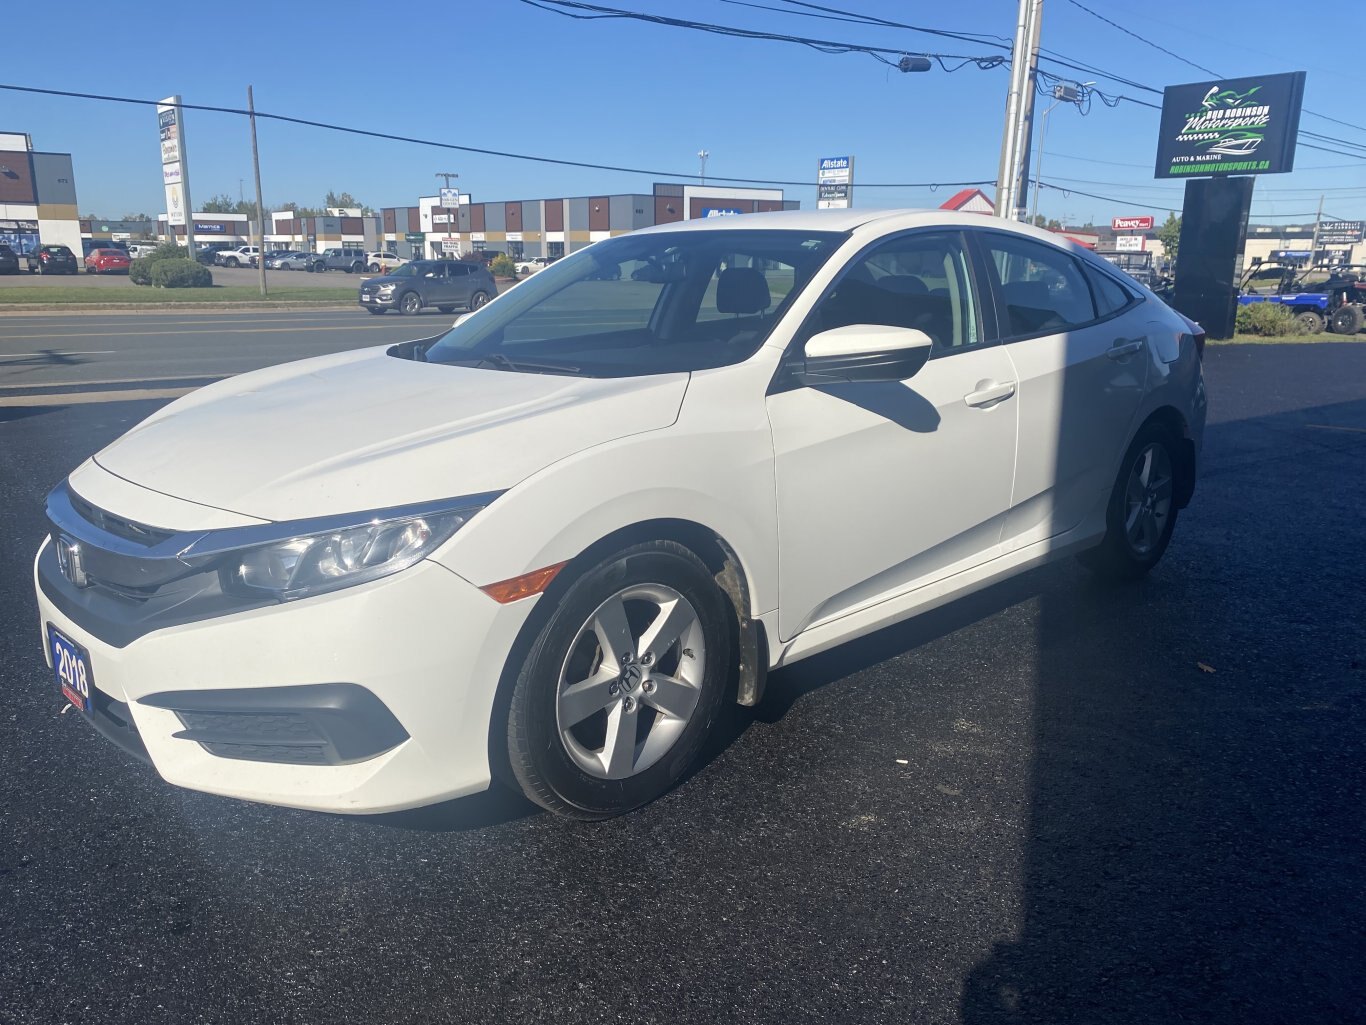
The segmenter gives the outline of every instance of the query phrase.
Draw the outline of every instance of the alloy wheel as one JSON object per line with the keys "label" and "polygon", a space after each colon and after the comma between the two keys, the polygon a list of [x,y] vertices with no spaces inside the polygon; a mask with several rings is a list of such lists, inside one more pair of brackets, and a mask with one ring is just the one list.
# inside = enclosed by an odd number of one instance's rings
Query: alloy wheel
{"label": "alloy wheel", "polygon": [[639,774],[658,762],[679,740],[698,705],[706,670],[705,633],[694,606],[680,593],[667,585],[646,583],[625,588],[603,602],[577,632],[561,668],[556,697],[556,725],[564,748],[579,769],[599,779],[621,780]]}
{"label": "alloy wheel", "polygon": [[1125,490],[1125,534],[1132,551],[1140,557],[1147,556],[1160,544],[1172,511],[1173,477],[1171,458],[1165,446],[1156,442],[1149,442],[1139,453],[1131,467]]}

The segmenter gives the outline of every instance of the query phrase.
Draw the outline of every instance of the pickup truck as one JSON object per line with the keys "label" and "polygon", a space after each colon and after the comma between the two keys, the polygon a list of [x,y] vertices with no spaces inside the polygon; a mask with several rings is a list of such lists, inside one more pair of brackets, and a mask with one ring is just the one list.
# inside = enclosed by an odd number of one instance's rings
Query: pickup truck
{"label": "pickup truck", "polygon": [[214,259],[216,265],[231,267],[251,266],[259,256],[260,248],[250,245],[244,245],[214,253]]}

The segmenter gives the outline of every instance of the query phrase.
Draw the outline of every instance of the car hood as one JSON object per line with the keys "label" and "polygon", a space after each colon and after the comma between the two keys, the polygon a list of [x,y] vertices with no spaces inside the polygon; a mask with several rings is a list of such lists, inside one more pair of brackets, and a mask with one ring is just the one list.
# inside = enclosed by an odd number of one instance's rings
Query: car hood
{"label": "car hood", "polygon": [[210,385],[165,407],[94,457],[97,464],[121,478],[169,496],[261,519],[277,521],[388,507],[507,489],[543,468],[574,453],[627,436],[667,427],[676,421],[689,378],[685,373],[639,378],[596,379],[419,363],[387,355],[385,349],[369,349],[269,368]]}

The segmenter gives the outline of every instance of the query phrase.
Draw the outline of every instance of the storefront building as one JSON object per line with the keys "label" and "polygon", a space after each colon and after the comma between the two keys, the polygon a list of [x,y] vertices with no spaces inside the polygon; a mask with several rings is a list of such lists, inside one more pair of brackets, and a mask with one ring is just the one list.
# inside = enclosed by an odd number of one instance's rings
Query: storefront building
{"label": "storefront building", "polygon": [[300,216],[291,211],[279,211],[271,214],[271,228],[265,239],[265,250],[291,250],[309,252],[322,252],[329,248],[347,247],[364,249],[368,252],[380,250],[381,218],[377,215],[362,215],[360,211],[347,209],[321,216]]}
{"label": "storefront building", "polygon": [[29,252],[41,245],[65,244],[79,257],[82,252],[81,233],[71,154],[35,151],[28,133],[0,132],[0,241],[21,254]]}
{"label": "storefront building", "polygon": [[[198,212],[192,215],[195,245],[200,246],[210,243],[225,244],[229,247],[251,244],[253,239],[248,216],[244,214],[230,214]],[[169,238],[166,214],[162,213],[158,218],[157,235],[164,240]],[[185,225],[172,226],[175,241],[183,246],[185,241]]]}
{"label": "storefront building", "polygon": [[626,194],[461,204],[451,224],[449,211],[439,205],[439,196],[421,197],[417,207],[394,207],[381,210],[384,245],[405,257],[437,258],[477,251],[502,252],[520,260],[539,257],[558,258],[597,241],[646,227],[697,218],[799,208],[799,201],[785,200],[781,189],[726,188],[707,186],[657,183],[650,194]]}

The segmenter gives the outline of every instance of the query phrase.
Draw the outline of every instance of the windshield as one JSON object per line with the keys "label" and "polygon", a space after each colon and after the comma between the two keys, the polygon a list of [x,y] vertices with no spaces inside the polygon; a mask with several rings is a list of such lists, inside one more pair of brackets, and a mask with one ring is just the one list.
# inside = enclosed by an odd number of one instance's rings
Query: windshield
{"label": "windshield", "polygon": [[573,373],[602,377],[631,376],[697,370],[740,362],[757,350],[801,287],[847,236],[838,233],[784,230],[735,230],[644,233],[606,240],[559,261],[519,285],[493,305],[450,330],[425,352],[427,362],[484,365],[499,369]]}

